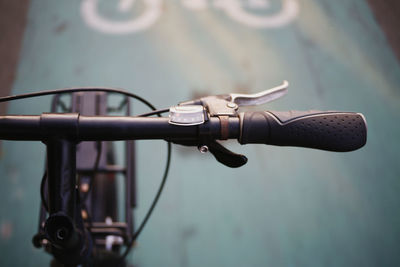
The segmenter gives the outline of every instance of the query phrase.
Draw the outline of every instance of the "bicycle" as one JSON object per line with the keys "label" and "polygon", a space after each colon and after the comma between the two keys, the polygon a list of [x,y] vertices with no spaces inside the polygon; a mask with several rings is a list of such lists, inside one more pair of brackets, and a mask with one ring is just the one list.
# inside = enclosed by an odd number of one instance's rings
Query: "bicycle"
{"label": "bicycle", "polygon": [[[332,111],[290,111],[286,112],[268,111],[255,111],[239,112],[239,107],[259,105],[276,99],[286,94],[288,85],[286,81],[281,85],[256,94],[232,94],[203,97],[199,99],[183,102],[174,107],[158,110],[143,98],[122,90],[106,88],[74,88],[40,92],[0,98],[0,102],[52,94],[56,94],[52,106],[52,113],[43,113],[39,115],[8,115],[0,117],[0,140],[21,140],[42,141],[46,146],[47,151],[46,170],[42,180],[41,191],[42,205],[40,215],[39,232],[33,237],[33,242],[36,247],[44,247],[55,259],[52,264],[58,266],[63,264],[67,266],[102,266],[109,264],[115,266],[125,266],[125,259],[150,216],[160,196],[168,174],[171,152],[171,143],[196,147],[203,153],[209,152],[221,163],[229,167],[236,168],[244,165],[247,161],[246,156],[234,153],[223,146],[217,140],[237,139],[240,144],[265,144],[283,146],[298,146],[340,152],[353,151],[365,145],[367,138],[367,127],[365,117],[360,113]],[[140,226],[134,232],[132,209],[135,205],[134,170],[133,162],[134,140],[160,139],[168,141],[168,151],[167,162],[162,181],[150,208]],[[126,174],[125,222],[117,222],[115,195],[115,176],[117,172]],[[119,108],[126,107],[125,116],[106,116],[106,93],[118,93],[125,96]],[[127,167],[115,167],[111,145],[107,141],[128,140],[126,144]],[[132,97],[142,102],[154,111],[136,116],[131,116],[128,97]],[[71,108],[63,108],[69,113],[55,113],[58,106],[62,106],[59,95],[73,92]],[[82,101],[88,101],[92,103],[82,108]],[[90,158],[89,161],[77,160],[81,157]],[[100,198],[108,200],[104,202],[95,201]],[[169,117],[160,116],[169,111]]]}

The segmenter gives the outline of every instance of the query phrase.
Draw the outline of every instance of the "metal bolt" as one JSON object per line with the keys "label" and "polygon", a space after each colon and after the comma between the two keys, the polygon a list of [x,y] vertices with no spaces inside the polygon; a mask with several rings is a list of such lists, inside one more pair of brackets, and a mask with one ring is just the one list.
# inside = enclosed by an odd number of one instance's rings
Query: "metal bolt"
{"label": "metal bolt", "polygon": [[207,153],[209,149],[208,146],[204,145],[200,146],[198,148],[201,153]]}
{"label": "metal bolt", "polygon": [[58,229],[57,228],[56,235],[57,239],[59,240],[63,240],[67,237],[68,233],[68,230],[66,228],[62,227]]}
{"label": "metal bolt", "polygon": [[232,102],[228,102],[227,105],[227,107],[234,109],[237,109],[238,107],[238,105],[236,103]]}
{"label": "metal bolt", "polygon": [[89,190],[89,184],[88,183],[85,183],[81,184],[80,188],[81,192],[87,193]]}
{"label": "metal bolt", "polygon": [[85,210],[81,210],[81,214],[83,219],[86,220],[88,218],[88,214]]}

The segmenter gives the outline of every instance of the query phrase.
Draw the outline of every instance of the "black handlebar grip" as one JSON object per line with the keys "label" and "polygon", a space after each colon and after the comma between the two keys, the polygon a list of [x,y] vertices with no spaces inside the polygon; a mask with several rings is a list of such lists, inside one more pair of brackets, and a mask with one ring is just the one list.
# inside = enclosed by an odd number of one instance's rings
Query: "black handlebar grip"
{"label": "black handlebar grip", "polygon": [[367,137],[367,125],[364,116],[360,113],[330,111],[326,112],[320,111],[292,111],[286,112],[267,111],[263,112],[247,112],[239,114],[241,125],[241,130],[239,140],[240,144],[255,143],[259,143],[282,146],[295,146],[313,148],[331,151],[336,151],[343,152],[355,150],[365,145]]}

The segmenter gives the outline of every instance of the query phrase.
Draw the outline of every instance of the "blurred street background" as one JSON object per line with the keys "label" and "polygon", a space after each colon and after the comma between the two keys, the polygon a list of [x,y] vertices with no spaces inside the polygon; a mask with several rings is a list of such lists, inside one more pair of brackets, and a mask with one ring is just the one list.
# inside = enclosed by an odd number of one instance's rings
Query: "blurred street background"
{"label": "blurred street background", "polygon": [[[80,0],[61,1],[40,0],[0,0],[0,95],[17,94],[57,88],[92,86],[124,88],[149,100],[158,108],[165,108],[199,96],[234,92],[253,93],[279,85],[284,79],[290,82],[289,93],[283,98],[258,108],[265,110],[339,110],[363,112],[368,122],[368,140],[365,148],[349,153],[334,153],[308,149],[257,145],[241,146],[234,142],[224,142],[231,150],[249,156],[248,164],[238,169],[230,169],[221,165],[209,154],[199,154],[197,149],[174,146],[170,175],[163,195],[128,262],[136,266],[216,266],[400,266],[400,51],[399,24],[400,5],[397,1],[359,0],[338,1],[318,0]],[[40,200],[39,189],[44,164],[45,148],[42,143],[2,141],[0,155],[0,266],[47,266],[51,256],[32,247],[31,238],[36,233]],[[137,223],[142,219],[150,204],[161,178],[165,162],[166,146],[163,142],[140,141],[137,148],[138,207],[135,211]],[[38,114],[49,111],[51,97],[17,101],[0,106],[0,112],[11,114]],[[145,112],[144,106],[133,104],[134,113]]]}

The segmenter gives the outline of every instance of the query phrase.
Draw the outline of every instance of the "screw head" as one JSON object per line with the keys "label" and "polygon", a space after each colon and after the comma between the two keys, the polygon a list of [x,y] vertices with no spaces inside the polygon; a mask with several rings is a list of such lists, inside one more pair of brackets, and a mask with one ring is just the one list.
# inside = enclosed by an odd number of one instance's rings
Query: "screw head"
{"label": "screw head", "polygon": [[209,149],[208,146],[204,145],[200,146],[198,148],[201,153],[207,153]]}
{"label": "screw head", "polygon": [[236,103],[232,102],[228,102],[227,105],[227,107],[234,109],[237,109],[238,107],[238,105]]}
{"label": "screw head", "polygon": [[57,229],[56,234],[56,238],[61,241],[65,239],[66,238],[68,234],[68,230],[64,227],[60,227],[62,228]]}

